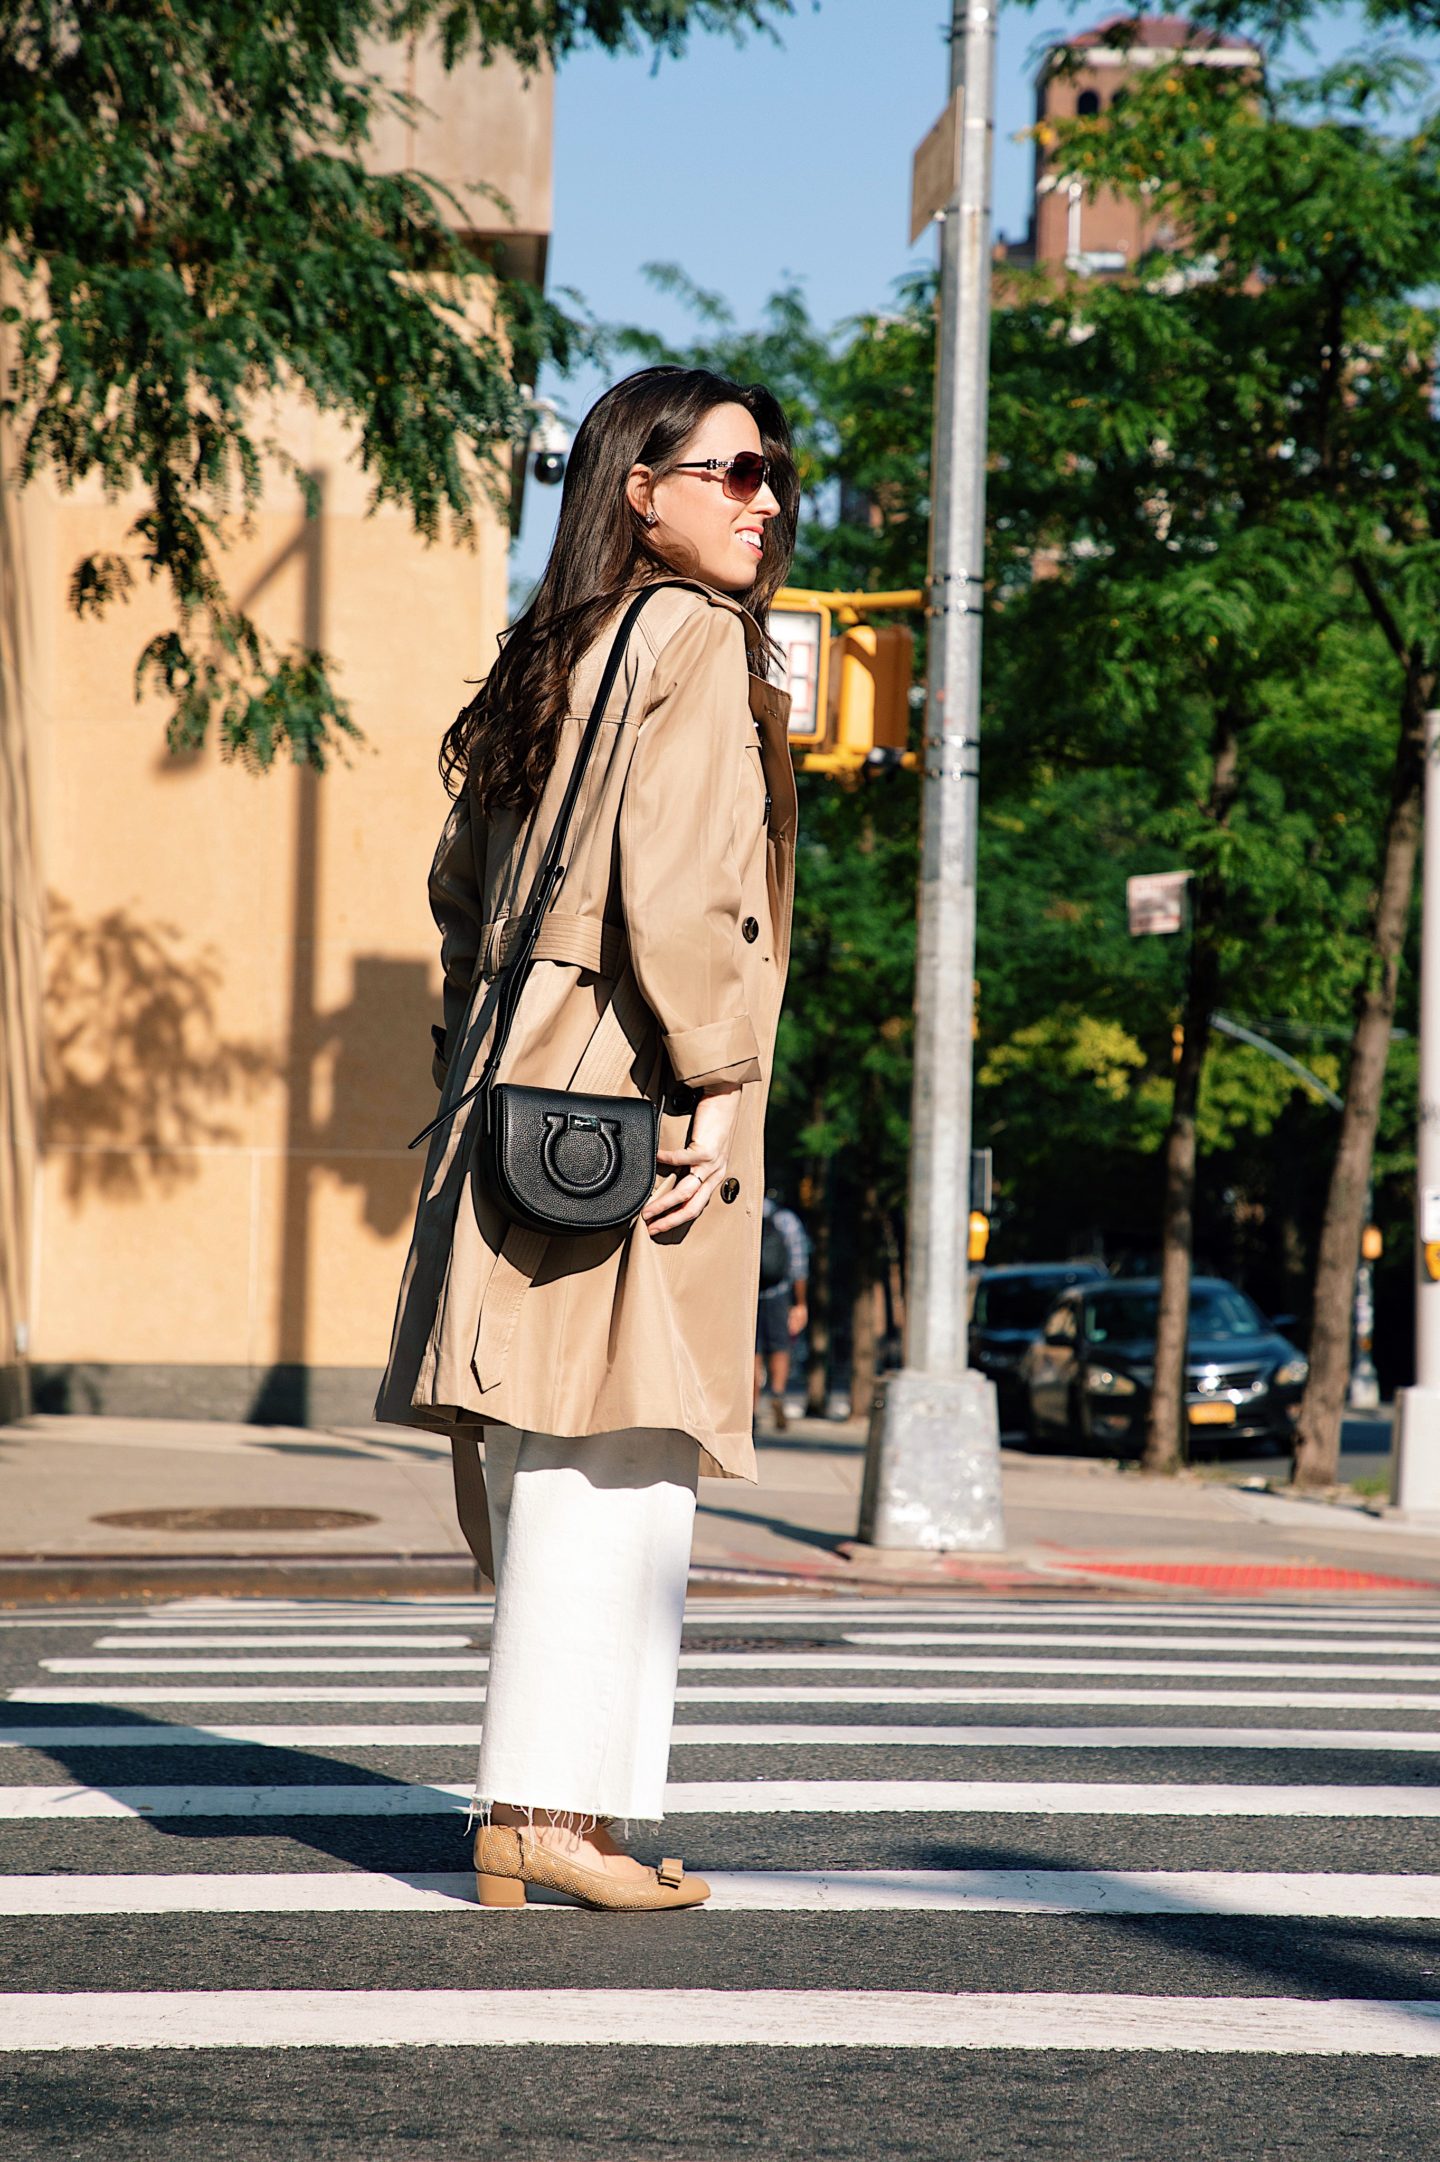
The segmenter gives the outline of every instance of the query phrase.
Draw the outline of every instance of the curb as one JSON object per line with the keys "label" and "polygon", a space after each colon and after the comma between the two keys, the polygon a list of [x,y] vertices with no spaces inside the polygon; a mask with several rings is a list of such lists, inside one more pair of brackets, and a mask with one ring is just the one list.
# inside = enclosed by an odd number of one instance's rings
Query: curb
{"label": "curb", "polygon": [[[1032,1562],[907,1555],[885,1563],[858,1553],[846,1567],[813,1563],[783,1569],[738,1560],[693,1563],[688,1584],[694,1596],[737,1597],[756,1592],[863,1599],[886,1595],[1023,1597],[1039,1603],[1083,1592],[1119,1603],[1138,1597],[1271,1595],[1417,1593],[1440,1597],[1440,1580],[1314,1564],[1172,1562],[1077,1556]],[[0,1556],[0,1607],[217,1596],[355,1599],[393,1597],[471,1597],[487,1589],[468,1555],[341,1554],[322,1555]]]}
{"label": "curb", "polygon": [[[486,1588],[467,1555],[261,1555],[0,1557],[0,1607],[208,1596],[346,1598],[474,1595]],[[790,1570],[736,1562],[696,1562],[689,1573],[690,1590],[698,1596],[741,1596],[756,1591],[846,1597],[953,1592],[965,1586],[979,1593],[1053,1593],[1062,1588],[1050,1577],[1022,1568],[957,1566],[941,1570],[800,1568]],[[1125,1587],[1100,1586],[1123,1599]]]}
{"label": "curb", "polygon": [[259,1555],[233,1556],[0,1556],[0,1606],[213,1595],[244,1596],[353,1597],[421,1594],[473,1595],[479,1587],[478,1572],[468,1555]]}

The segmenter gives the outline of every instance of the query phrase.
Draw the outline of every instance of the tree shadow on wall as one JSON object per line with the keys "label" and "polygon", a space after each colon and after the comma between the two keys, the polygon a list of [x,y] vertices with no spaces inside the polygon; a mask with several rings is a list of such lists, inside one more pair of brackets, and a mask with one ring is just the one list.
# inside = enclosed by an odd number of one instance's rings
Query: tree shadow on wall
{"label": "tree shadow on wall", "polygon": [[345,1006],[314,1015],[309,1045],[298,1044],[319,1071],[322,1112],[306,1133],[292,1134],[293,1141],[312,1150],[327,1172],[343,1184],[360,1186],[366,1227],[386,1238],[395,1235],[412,1217],[423,1158],[406,1152],[405,1143],[434,1112],[435,1092],[430,1075],[431,1025],[440,1010],[426,963],[401,957],[361,954],[354,958],[352,995]]}
{"label": "tree shadow on wall", "polygon": [[65,901],[52,896],[48,905],[45,1070],[45,1146],[65,1155],[64,1183],[68,1197],[138,1198],[147,1176],[166,1189],[195,1174],[194,1151],[238,1141],[231,1111],[275,1071],[275,1061],[255,1045],[223,1035],[216,1010],[223,969],[213,951],[187,952],[174,926],[144,923],[120,907],[91,922],[82,921]]}

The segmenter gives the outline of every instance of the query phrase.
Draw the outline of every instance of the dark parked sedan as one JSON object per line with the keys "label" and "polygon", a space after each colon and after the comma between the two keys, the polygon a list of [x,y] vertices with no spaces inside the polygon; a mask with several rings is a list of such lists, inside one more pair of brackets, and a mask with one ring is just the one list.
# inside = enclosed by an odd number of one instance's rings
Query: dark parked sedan
{"label": "dark parked sedan", "polygon": [[[1060,1297],[1024,1361],[1023,1376],[1028,1401],[1028,1429],[1033,1439],[1060,1437],[1124,1454],[1142,1445],[1153,1380],[1159,1285],[1155,1278],[1076,1287]],[[1290,1448],[1299,1400],[1308,1371],[1305,1357],[1261,1315],[1248,1296],[1224,1280],[1200,1277],[1191,1286],[1184,1403],[1192,1439],[1268,1438]]]}
{"label": "dark parked sedan", "polygon": [[996,1385],[1002,1429],[1025,1424],[1026,1399],[1020,1371],[1024,1355],[1039,1335],[1060,1294],[1076,1284],[1108,1281],[1104,1268],[1095,1261],[1074,1261],[1059,1263],[1012,1264],[985,1269],[973,1281],[975,1285],[970,1326],[970,1363]]}

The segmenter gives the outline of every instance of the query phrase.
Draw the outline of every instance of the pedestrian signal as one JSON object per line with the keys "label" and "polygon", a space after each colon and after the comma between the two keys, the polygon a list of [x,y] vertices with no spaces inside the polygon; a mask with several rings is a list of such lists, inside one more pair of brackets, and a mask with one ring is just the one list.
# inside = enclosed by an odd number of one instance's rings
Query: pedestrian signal
{"label": "pedestrian signal", "polygon": [[987,1252],[990,1230],[989,1219],[982,1212],[975,1210],[970,1213],[968,1237],[968,1260],[973,1263],[983,1262]]}
{"label": "pedestrian signal", "polygon": [[775,595],[767,628],[780,653],[771,668],[771,680],[788,693],[791,703],[788,732],[791,745],[801,750],[822,749],[829,729],[829,693],[833,624],[832,610],[819,595],[788,589]]}
{"label": "pedestrian signal", "polygon": [[1383,1237],[1380,1227],[1374,1224],[1368,1224],[1362,1232],[1361,1251],[1362,1259],[1367,1262],[1379,1261],[1383,1253]]}
{"label": "pedestrian signal", "polygon": [[787,587],[775,595],[767,627],[783,655],[772,671],[773,678],[791,693],[789,737],[805,771],[847,776],[917,763],[909,749],[910,699],[914,668],[913,636],[907,627],[870,620],[878,613],[922,608],[925,594],[919,589],[890,592],[823,592]]}

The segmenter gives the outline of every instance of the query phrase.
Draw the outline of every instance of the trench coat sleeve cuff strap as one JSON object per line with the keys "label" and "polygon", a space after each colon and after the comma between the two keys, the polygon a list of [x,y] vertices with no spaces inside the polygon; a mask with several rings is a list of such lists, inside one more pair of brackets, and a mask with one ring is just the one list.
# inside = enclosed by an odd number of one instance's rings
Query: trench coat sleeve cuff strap
{"label": "trench coat sleeve cuff strap", "polygon": [[665,1047],[676,1079],[692,1088],[717,1079],[744,1081],[760,1078],[758,1047],[752,1022],[746,1013],[729,1019],[664,1035]]}

